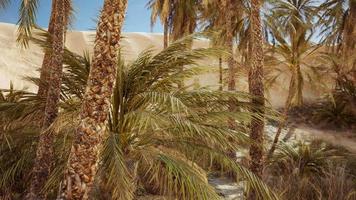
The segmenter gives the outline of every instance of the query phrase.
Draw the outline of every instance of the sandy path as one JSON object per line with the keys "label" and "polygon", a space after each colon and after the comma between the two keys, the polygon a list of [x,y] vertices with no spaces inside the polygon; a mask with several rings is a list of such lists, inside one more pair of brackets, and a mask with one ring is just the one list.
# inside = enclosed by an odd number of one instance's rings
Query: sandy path
{"label": "sandy path", "polygon": [[353,134],[355,135],[355,133],[349,132],[342,132],[325,130],[321,130],[315,129],[308,127],[302,126],[298,126],[295,131],[295,134],[304,135],[315,139],[319,139],[329,143],[336,146],[340,146],[345,148],[351,152],[356,154],[356,140],[353,138],[347,137]]}

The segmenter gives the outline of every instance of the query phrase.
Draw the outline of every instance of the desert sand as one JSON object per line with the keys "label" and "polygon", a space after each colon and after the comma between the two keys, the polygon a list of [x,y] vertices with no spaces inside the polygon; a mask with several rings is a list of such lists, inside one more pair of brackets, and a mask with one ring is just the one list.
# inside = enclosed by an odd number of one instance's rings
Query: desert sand
{"label": "desert sand", "polygon": [[[41,65],[43,57],[43,53],[41,48],[33,44],[27,49],[21,48],[16,42],[16,36],[17,26],[12,24],[0,23],[0,89],[7,89],[12,81],[16,89],[24,89],[33,92],[37,92],[37,87],[23,79],[23,77],[30,76],[34,77],[39,76],[39,69]],[[124,33],[123,38],[121,42],[122,52],[125,60],[129,62],[136,58],[139,53],[148,48],[158,51],[163,48],[163,35],[155,33]],[[95,35],[95,32],[90,32],[68,31],[66,38],[66,47],[75,53],[82,54],[87,51],[91,52]],[[274,88],[270,89],[266,96],[273,107],[282,107],[287,96],[288,82],[288,77],[281,79],[278,84],[278,89]],[[196,78],[201,86],[211,86],[218,88],[218,73],[206,73]],[[306,84],[304,91],[306,101],[313,101],[319,97],[321,91],[314,90]],[[245,78],[238,78],[237,85],[240,90],[247,91],[247,82]],[[194,41],[193,48],[209,46],[209,41],[206,40]],[[208,67],[218,69],[217,60],[209,60],[208,62],[204,62]]]}

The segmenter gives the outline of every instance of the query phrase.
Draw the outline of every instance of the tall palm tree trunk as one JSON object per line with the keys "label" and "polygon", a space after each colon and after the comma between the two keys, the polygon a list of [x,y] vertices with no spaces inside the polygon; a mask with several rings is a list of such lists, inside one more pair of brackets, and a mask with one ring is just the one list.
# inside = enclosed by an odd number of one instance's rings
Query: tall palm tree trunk
{"label": "tall palm tree trunk", "polygon": [[54,18],[53,35],[51,39],[53,52],[48,62],[50,63],[51,67],[49,78],[49,85],[46,103],[44,119],[42,127],[42,132],[39,138],[34,166],[32,170],[32,179],[28,195],[27,194],[28,199],[45,199],[45,195],[41,191],[50,173],[54,158],[54,154],[53,145],[54,137],[49,128],[57,116],[58,112],[58,105],[60,97],[62,77],[63,62],[64,38],[64,31],[65,27],[64,20],[64,0],[55,0],[54,10],[51,10],[55,17]]}
{"label": "tall palm tree trunk", "polygon": [[233,33],[233,26],[232,21],[233,11],[234,13],[232,6],[232,0],[228,0],[226,3],[226,47],[230,54],[227,59],[228,69],[228,89],[229,91],[233,91],[236,89],[235,72],[235,66],[234,57],[233,52],[234,54],[233,47],[233,38],[234,40]]}
{"label": "tall palm tree trunk", "polygon": [[[42,65],[40,73],[40,79],[39,86],[37,94],[37,96],[43,98],[44,100],[47,98],[48,86],[50,77],[51,65],[51,60],[52,52],[48,50],[46,50],[44,54],[44,59],[43,57]],[[54,20],[56,16],[55,17],[56,12],[52,12],[55,10],[56,0],[52,0],[52,10],[49,22],[48,30],[48,34],[51,36],[53,36],[54,32],[55,20]]]}
{"label": "tall palm tree trunk", "polygon": [[[228,91],[235,91],[236,89],[235,71],[236,72],[235,66],[234,55],[233,43],[234,39],[233,32],[233,26],[232,19],[234,10],[233,9],[233,1],[235,0],[233,0],[222,1],[225,3],[223,6],[225,8],[226,16],[225,24],[226,34],[226,39],[225,43],[228,53],[229,51],[229,56],[227,57],[228,73]],[[229,111],[233,112],[236,111],[236,105],[235,103],[232,99],[229,103]],[[234,119],[228,119],[228,124],[230,128],[235,129],[236,125]],[[229,155],[233,157],[235,156],[235,152],[229,152]]]}
{"label": "tall palm tree trunk", "polygon": [[67,168],[65,174],[61,196],[64,199],[88,199],[98,167],[99,154],[105,132],[105,127],[111,98],[116,78],[117,57],[119,49],[119,44],[121,33],[121,29],[125,18],[125,14],[127,6],[127,0],[105,0],[103,8],[98,24],[96,35],[94,50],[93,63],[90,72],[87,86],[80,113],[81,122],[77,130],[71,150]]}
{"label": "tall palm tree trunk", "polygon": [[164,48],[165,50],[168,46],[169,40],[169,26],[168,19],[165,19],[164,26],[164,33],[163,37],[164,41]]}
{"label": "tall palm tree trunk", "polygon": [[[264,78],[263,68],[264,56],[263,47],[262,28],[260,14],[260,0],[251,0],[251,19],[250,17],[251,27],[250,31],[251,35],[251,41],[250,41],[252,53],[250,59],[251,66],[250,66],[248,79],[249,85],[249,90],[250,94],[254,96],[252,100],[253,105],[257,107],[253,111],[260,114],[264,114],[263,108],[265,104],[264,97],[264,93],[263,76]],[[264,139],[263,135],[264,129],[264,120],[262,119],[252,118],[250,126],[250,137],[253,142],[250,147],[250,170],[261,178],[263,169],[263,147]],[[248,198],[252,200],[257,198],[256,191],[251,191]]]}

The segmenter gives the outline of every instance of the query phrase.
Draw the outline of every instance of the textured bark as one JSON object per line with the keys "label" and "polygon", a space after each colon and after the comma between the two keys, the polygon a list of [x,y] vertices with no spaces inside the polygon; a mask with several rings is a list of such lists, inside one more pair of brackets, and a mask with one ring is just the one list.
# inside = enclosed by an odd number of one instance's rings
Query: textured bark
{"label": "textured bark", "polygon": [[[38,90],[37,95],[45,100],[47,98],[48,86],[49,81],[50,77],[51,65],[51,55],[52,55],[51,51],[45,51],[41,69],[40,74],[40,79],[39,86]],[[55,11],[56,0],[52,0],[52,10],[49,22],[48,31],[49,35],[52,36],[53,36],[54,31],[56,12],[52,12]]]}
{"label": "textured bark", "polygon": [[66,170],[60,199],[88,199],[98,167],[99,154],[105,132],[105,127],[111,98],[116,78],[117,56],[119,49],[119,42],[121,33],[121,29],[124,21],[127,4],[127,0],[105,0],[103,8],[98,24],[96,35],[94,50],[93,63],[89,75],[88,83],[82,105],[80,114],[81,122],[76,133],[69,158],[68,165]]}
{"label": "textured bark", "polygon": [[236,72],[234,59],[233,42],[234,37],[233,36],[233,26],[232,22],[233,16],[233,12],[235,12],[233,9],[233,0],[227,0],[226,5],[226,47],[228,50],[230,54],[227,59],[228,69],[228,90],[233,92],[236,88],[235,72]]}
{"label": "textured bark", "polygon": [[[263,73],[263,62],[264,58],[263,45],[262,29],[260,15],[260,0],[251,0],[251,12],[250,17],[251,27],[250,31],[251,36],[250,38],[251,50],[250,61],[251,65],[249,71],[249,75],[248,79],[249,85],[249,90],[250,94],[254,96],[252,100],[253,105],[257,107],[252,112],[264,113],[263,108],[265,104],[264,98]],[[263,147],[264,139],[263,135],[264,129],[264,119],[252,119],[251,122],[250,138],[254,143],[250,147],[250,170],[258,176],[262,178],[263,164]],[[257,199],[256,191],[251,191],[249,195],[249,199]]]}
{"label": "textured bark", "polygon": [[169,38],[169,32],[168,34],[169,30],[168,31],[169,26],[168,19],[166,19],[164,23],[164,37],[163,35],[164,39],[163,37],[164,41],[164,48],[165,50],[168,46]]}
{"label": "textured bark", "polygon": [[[229,53],[229,56],[227,57],[228,73],[228,91],[235,91],[236,89],[236,81],[235,74],[236,70],[234,58],[233,39],[234,41],[233,28],[233,22],[232,24],[233,16],[235,11],[233,6],[234,0],[225,0],[227,1],[223,1],[223,6],[224,10],[221,10],[221,12],[226,12],[225,27],[226,32],[225,45]],[[230,100],[229,105],[229,111],[233,112],[236,111],[236,103],[232,100]],[[236,122],[232,119],[228,119],[228,124],[231,129],[235,129],[236,127]],[[232,155],[232,157],[235,157],[235,152],[229,152],[229,155]]]}
{"label": "textured bark", "polygon": [[50,79],[49,80],[45,111],[44,119],[42,127],[42,132],[39,138],[34,166],[32,170],[32,179],[27,197],[29,199],[45,199],[46,196],[41,191],[50,173],[54,158],[54,154],[53,145],[54,137],[51,131],[47,131],[57,116],[58,112],[58,105],[60,97],[62,76],[63,60],[63,52],[64,46],[63,42],[65,25],[64,24],[64,0],[56,0],[54,10],[51,10],[55,17],[54,20],[53,35],[51,39],[53,52],[48,62],[51,63]]}
{"label": "textured bark", "polygon": [[295,95],[291,101],[291,106],[302,106],[304,103],[303,95],[304,83],[303,75],[301,69],[300,64],[298,63],[295,68],[295,85]]}

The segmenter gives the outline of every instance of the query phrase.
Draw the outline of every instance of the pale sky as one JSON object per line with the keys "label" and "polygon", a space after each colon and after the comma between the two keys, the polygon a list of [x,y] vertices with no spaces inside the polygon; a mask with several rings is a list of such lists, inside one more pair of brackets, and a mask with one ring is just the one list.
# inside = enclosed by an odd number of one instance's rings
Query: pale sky
{"label": "pale sky", "polygon": [[[149,0],[129,0],[129,4],[124,28],[124,32],[151,32],[150,23],[150,10],[147,9],[146,5]],[[103,4],[103,0],[73,0],[76,13],[73,29],[76,30],[91,30],[95,29],[96,25],[95,21],[99,15],[99,11]],[[20,4],[20,0],[13,0],[9,7],[5,10],[0,10],[0,22],[15,23],[18,21],[18,11]],[[48,23],[51,5],[51,0],[39,0],[40,4],[38,9],[37,20],[38,24],[43,27],[47,27]],[[162,32],[162,28],[159,21],[156,26],[153,28],[153,32]]]}

